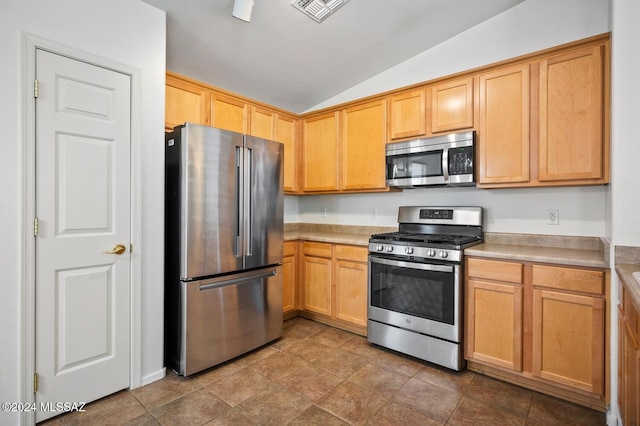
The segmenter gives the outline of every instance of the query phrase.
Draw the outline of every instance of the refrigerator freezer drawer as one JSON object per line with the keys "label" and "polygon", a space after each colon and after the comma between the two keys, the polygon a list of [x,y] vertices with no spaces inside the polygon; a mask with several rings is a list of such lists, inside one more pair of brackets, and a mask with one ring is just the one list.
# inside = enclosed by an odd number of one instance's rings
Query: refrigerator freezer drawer
{"label": "refrigerator freezer drawer", "polygon": [[189,375],[226,361],[250,351],[282,336],[283,315],[282,308],[282,266],[276,266],[212,279],[182,283],[181,293],[183,305],[181,331],[182,347],[178,374]]}

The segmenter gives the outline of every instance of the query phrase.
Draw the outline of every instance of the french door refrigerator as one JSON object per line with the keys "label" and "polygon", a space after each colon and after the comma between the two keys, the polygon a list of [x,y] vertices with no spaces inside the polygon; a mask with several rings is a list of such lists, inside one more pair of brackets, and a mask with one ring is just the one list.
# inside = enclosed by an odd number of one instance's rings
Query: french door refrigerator
{"label": "french door refrigerator", "polygon": [[189,375],[246,353],[281,336],[282,330],[283,182],[283,145],[276,142],[196,124],[188,123],[176,127],[165,138],[165,365],[181,375]]}

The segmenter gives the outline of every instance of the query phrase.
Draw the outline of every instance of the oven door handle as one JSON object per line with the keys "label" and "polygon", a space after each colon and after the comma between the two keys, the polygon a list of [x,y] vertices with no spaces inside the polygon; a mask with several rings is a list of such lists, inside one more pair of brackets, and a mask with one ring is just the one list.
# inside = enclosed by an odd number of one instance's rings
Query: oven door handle
{"label": "oven door handle", "polygon": [[385,265],[402,267],[412,269],[441,272],[450,273],[454,271],[454,266],[448,265],[443,265],[424,263],[403,261],[399,260],[382,258],[378,257],[370,256],[370,262]]}

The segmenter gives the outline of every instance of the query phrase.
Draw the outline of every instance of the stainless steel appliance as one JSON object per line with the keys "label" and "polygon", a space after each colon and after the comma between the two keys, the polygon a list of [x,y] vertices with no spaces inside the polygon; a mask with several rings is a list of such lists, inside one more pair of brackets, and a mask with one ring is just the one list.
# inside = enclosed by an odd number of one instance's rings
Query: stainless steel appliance
{"label": "stainless steel appliance", "polygon": [[440,185],[455,186],[475,186],[474,169],[474,154],[475,132],[471,131],[421,139],[386,144],[386,183],[388,187],[409,188]]}
{"label": "stainless steel appliance", "polygon": [[187,123],[166,134],[165,145],[165,365],[180,374],[188,375],[228,360],[254,349],[282,335],[282,275],[281,266],[283,251],[283,144],[210,127]]}
{"label": "stainless steel appliance", "polygon": [[463,355],[463,249],[483,242],[482,222],[484,213],[481,207],[427,207],[407,206],[398,209],[399,232],[371,235],[369,243],[368,336],[370,342],[455,370],[461,370],[465,365]]}

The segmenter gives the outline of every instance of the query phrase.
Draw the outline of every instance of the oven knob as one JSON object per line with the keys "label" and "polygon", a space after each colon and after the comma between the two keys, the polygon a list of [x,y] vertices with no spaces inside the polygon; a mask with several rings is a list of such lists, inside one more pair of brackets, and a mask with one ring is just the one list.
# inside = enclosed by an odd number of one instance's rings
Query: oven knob
{"label": "oven knob", "polygon": [[384,246],[381,244],[377,244],[376,246],[376,250],[378,251],[382,251],[384,250]]}
{"label": "oven knob", "polygon": [[405,249],[405,253],[411,255],[409,254],[413,254],[414,250],[412,247],[406,247]]}
{"label": "oven knob", "polygon": [[441,252],[440,250],[439,256],[442,258],[447,258],[448,256],[448,252],[443,250]]}
{"label": "oven knob", "polygon": [[392,252],[394,248],[392,247],[394,246],[389,245],[386,247],[386,251],[388,252]]}
{"label": "oven knob", "polygon": [[436,255],[436,251],[434,249],[430,249],[427,251],[427,255],[430,257],[434,257]]}

